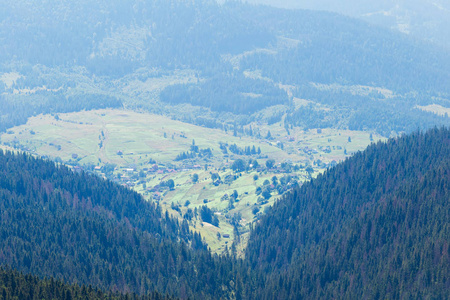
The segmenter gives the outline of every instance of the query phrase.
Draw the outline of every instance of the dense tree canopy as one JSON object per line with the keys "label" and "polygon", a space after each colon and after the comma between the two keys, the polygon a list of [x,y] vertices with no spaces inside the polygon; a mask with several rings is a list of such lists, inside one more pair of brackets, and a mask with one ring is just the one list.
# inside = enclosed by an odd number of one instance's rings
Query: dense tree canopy
{"label": "dense tree canopy", "polygon": [[25,275],[14,270],[6,269],[0,267],[0,299],[68,299],[80,299],[123,300],[139,299],[142,300],[168,300],[173,298],[154,292],[145,296],[141,296],[134,294],[123,294],[107,292],[103,292],[90,286],[69,285],[57,280],[51,279],[40,279],[36,276],[29,275]]}
{"label": "dense tree canopy", "polygon": [[445,298],[449,291],[450,235],[450,194],[450,130],[442,128],[425,133],[417,133],[383,143],[375,144],[296,190],[276,203],[269,213],[263,216],[251,234],[246,254],[250,265],[268,275],[265,288],[260,290],[260,297],[269,298],[317,298]]}
{"label": "dense tree canopy", "polygon": [[[227,258],[218,259],[208,252],[199,234],[190,232],[186,220],[181,223],[166,214],[162,214],[160,207],[146,201],[138,194],[113,183],[86,173],[77,174],[65,167],[27,155],[0,151],[0,263],[28,273],[54,277],[65,281],[92,285],[105,289],[143,294],[156,290],[161,293],[184,297],[216,298],[228,295],[234,289],[229,280],[235,277],[233,268],[238,267]],[[222,268],[224,272],[218,272],[218,268]]]}

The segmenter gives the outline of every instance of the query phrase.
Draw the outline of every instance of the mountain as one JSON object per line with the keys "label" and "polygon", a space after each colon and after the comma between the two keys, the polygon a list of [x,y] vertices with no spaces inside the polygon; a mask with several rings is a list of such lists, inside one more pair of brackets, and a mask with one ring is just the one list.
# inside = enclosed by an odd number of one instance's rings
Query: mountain
{"label": "mountain", "polygon": [[438,1],[422,0],[405,1],[401,0],[387,1],[333,1],[327,0],[305,1],[283,0],[279,1],[265,0],[250,0],[247,2],[293,9],[305,9],[329,11],[334,12],[361,19],[367,22],[399,31],[412,36],[435,44],[450,49],[449,32],[445,29],[450,26],[450,7],[448,2],[443,0]]}
{"label": "mountain", "polygon": [[257,293],[260,299],[287,298],[367,298],[371,299],[386,298],[446,298],[450,289],[449,273],[450,251],[449,245],[450,235],[450,194],[450,130],[442,128],[423,133],[416,133],[383,143],[374,144],[366,150],[355,155],[277,202],[255,227],[251,235],[246,254],[251,266],[268,274],[265,287]]}
{"label": "mountain", "polygon": [[262,112],[272,114],[271,122],[285,122],[285,126],[299,126],[307,129],[329,127],[375,131],[386,136],[450,123],[449,118],[422,111],[420,107],[438,105],[444,109],[449,107],[449,53],[437,47],[411,39],[404,35],[380,28],[358,20],[331,13],[300,10],[286,10],[229,2],[220,5],[214,1],[163,1],[159,0],[135,1],[124,4],[120,1],[101,1],[94,3],[87,1],[68,2],[48,1],[38,5],[26,0],[8,1],[4,2],[8,14],[0,14],[0,79],[2,130],[24,122],[28,117],[41,113],[56,113],[108,107],[122,107],[164,114],[183,121],[219,128],[258,121]]}
{"label": "mountain", "polygon": [[[223,256],[212,255],[196,228],[190,228],[187,220],[200,214],[201,223],[219,225],[215,212],[206,206],[210,194],[201,200],[197,181],[218,179],[217,185],[228,184],[240,178],[247,165],[257,167],[255,146],[251,160],[236,158],[234,154],[249,152],[253,143],[223,144],[218,135],[207,143],[219,144],[225,161],[233,170],[222,179],[205,165],[206,177],[192,164],[192,177],[184,179],[197,195],[196,204],[180,197],[171,200],[171,211],[179,211],[183,202],[187,213],[179,220],[133,191],[82,171],[77,173],[67,167],[23,153],[0,151],[0,264],[22,272],[73,284],[91,285],[106,291],[145,295],[152,292],[183,298],[219,299],[312,298],[443,298],[449,294],[449,130],[442,126],[450,126],[450,53],[444,47],[334,12],[279,9],[242,3],[205,0],[57,1],[4,0],[0,16],[0,128],[16,146],[15,135],[37,136],[34,128],[11,130],[13,126],[25,123],[32,116],[43,114],[53,127],[61,121],[89,129],[89,135],[82,136],[79,150],[69,141],[65,150],[75,164],[80,150],[101,149],[107,138],[107,113],[98,113],[102,129],[93,132],[93,122],[59,117],[60,113],[115,107],[114,115],[125,111],[148,112],[233,133],[237,140],[244,136],[281,149],[285,138],[292,150],[308,157],[303,161],[280,161],[281,169],[314,173],[312,165],[325,166],[321,152],[348,151],[337,145],[323,128],[332,128],[337,139],[352,143],[353,134],[342,138],[340,129],[365,131],[366,138],[374,132],[387,137],[416,132],[372,146],[284,196],[270,209],[259,211],[277,185],[278,177],[245,176],[240,180],[255,188],[257,179],[264,182],[257,201],[243,203],[239,186],[231,195],[219,195],[229,209],[237,202],[248,205],[249,219],[256,217],[244,259],[235,259],[236,244],[227,244]],[[143,155],[140,148],[128,150],[117,145],[111,153],[133,167],[141,159],[162,173],[160,179],[165,188],[153,190],[170,193],[175,186],[173,179],[165,181],[161,163]],[[158,136],[141,148],[165,152],[163,139],[187,139],[182,122],[166,131],[161,121]],[[193,138],[172,158],[186,161],[192,157],[212,154],[211,148],[200,148]],[[55,130],[40,132],[53,152],[62,150]],[[114,174],[141,181],[147,174],[123,170]],[[233,236],[238,238],[241,215],[236,213],[227,222],[233,223]],[[97,156],[96,166],[113,176],[115,165],[105,165]],[[270,172],[281,171],[267,155],[261,158]],[[411,4],[399,5],[399,11],[419,10]],[[365,14],[372,15],[384,6],[374,6]],[[286,186],[293,178],[287,176],[279,179]],[[445,12],[445,6],[436,0],[433,5]],[[171,173],[172,160],[164,169]],[[126,145],[136,145],[130,136]],[[289,133],[300,132],[301,140]],[[307,138],[311,131],[317,140]],[[33,149],[26,142],[22,149]],[[419,131],[435,127],[426,133]]]}
{"label": "mountain", "polygon": [[208,252],[199,234],[190,232],[186,220],[180,224],[167,213],[163,215],[159,207],[145,200],[138,194],[118,185],[85,173],[78,174],[65,167],[27,155],[0,151],[0,263],[24,272],[42,276],[49,276],[70,283],[77,283],[115,291],[137,293],[143,295],[156,291],[183,298],[191,297],[210,298],[225,297],[234,290],[231,278],[236,278],[235,272],[242,272],[238,264],[233,264],[227,256],[220,259]]}

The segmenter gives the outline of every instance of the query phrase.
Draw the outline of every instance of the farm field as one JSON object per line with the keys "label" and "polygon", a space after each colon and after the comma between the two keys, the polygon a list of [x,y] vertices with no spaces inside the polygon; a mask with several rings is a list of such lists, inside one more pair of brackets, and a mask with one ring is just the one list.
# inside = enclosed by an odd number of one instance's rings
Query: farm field
{"label": "farm field", "polygon": [[4,147],[19,149],[72,166],[76,170],[85,170],[115,181],[139,192],[147,199],[159,203],[163,209],[182,220],[186,219],[192,229],[201,233],[213,252],[235,251],[241,255],[248,237],[249,224],[257,219],[276,199],[294,186],[303,182],[355,152],[364,149],[373,140],[378,141],[381,137],[364,132],[329,129],[303,131],[298,128],[290,128],[288,133],[280,123],[269,125],[251,124],[254,131],[259,133],[259,137],[246,135],[235,137],[233,131],[210,129],[173,120],[164,116],[130,111],[108,109],[65,114],[41,115],[29,119],[27,124],[12,128],[0,136],[0,140]]}

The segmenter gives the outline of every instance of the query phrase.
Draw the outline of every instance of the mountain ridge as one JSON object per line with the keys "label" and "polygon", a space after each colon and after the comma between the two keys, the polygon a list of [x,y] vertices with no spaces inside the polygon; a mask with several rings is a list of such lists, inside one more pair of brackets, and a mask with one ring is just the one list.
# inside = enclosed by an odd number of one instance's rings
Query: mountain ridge
{"label": "mountain ridge", "polygon": [[[444,296],[449,287],[448,274],[449,251],[447,242],[450,237],[448,191],[450,164],[449,130],[441,128],[373,145],[318,177],[278,202],[261,220],[252,233],[247,250],[247,256],[252,265],[272,275],[268,281],[268,293],[272,289],[290,295],[318,298],[327,297],[348,297],[391,298],[416,297],[422,293],[436,297]],[[286,281],[280,288],[276,283]]]}

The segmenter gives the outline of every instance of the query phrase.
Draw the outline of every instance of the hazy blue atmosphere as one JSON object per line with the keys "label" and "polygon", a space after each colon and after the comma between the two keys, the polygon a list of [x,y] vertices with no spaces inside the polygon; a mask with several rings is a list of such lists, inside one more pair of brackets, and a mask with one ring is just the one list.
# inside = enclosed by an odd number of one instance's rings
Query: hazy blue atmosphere
{"label": "hazy blue atmosphere", "polygon": [[444,0],[382,1],[318,1],[262,0],[234,1],[197,0],[59,1],[2,0],[0,12],[0,299],[443,299],[450,294],[450,176],[450,2]]}
{"label": "hazy blue atmosphere", "polygon": [[282,8],[295,9],[304,9],[330,11],[361,19],[370,23],[399,31],[417,38],[432,42],[449,49],[450,45],[450,32],[446,29],[450,27],[450,3],[445,0],[435,1],[419,0],[405,1],[401,0],[373,1],[331,1],[323,0],[309,1],[281,0],[277,1],[265,0],[249,0],[250,3],[269,5]]}

